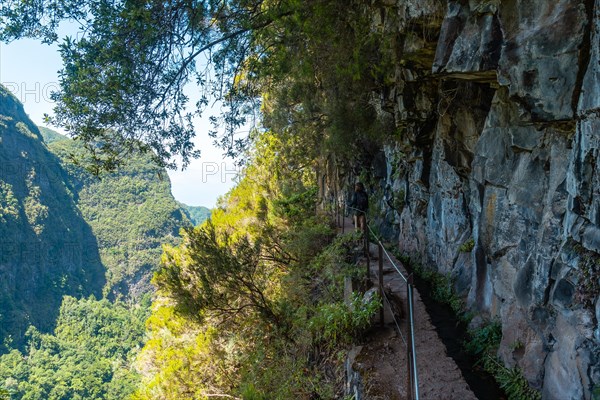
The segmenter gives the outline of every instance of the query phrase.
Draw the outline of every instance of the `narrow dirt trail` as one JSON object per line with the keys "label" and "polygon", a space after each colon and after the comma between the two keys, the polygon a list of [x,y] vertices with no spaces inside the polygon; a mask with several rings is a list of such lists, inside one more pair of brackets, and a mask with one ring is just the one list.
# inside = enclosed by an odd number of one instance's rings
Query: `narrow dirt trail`
{"label": "narrow dirt trail", "polygon": [[[384,301],[385,306],[384,327],[378,321],[364,339],[363,344],[356,349],[358,353],[353,361],[354,369],[360,372],[364,380],[366,399],[406,400],[408,386],[406,341],[407,331],[407,291],[405,282],[385,255],[383,255],[383,270],[384,286],[387,297],[395,310],[395,314],[401,313],[397,326],[388,302]],[[415,341],[420,400],[466,400],[477,399],[467,384],[454,360],[448,356],[446,350],[433,325],[417,290],[414,289]],[[376,245],[371,244],[369,252],[371,256],[370,275],[373,282],[377,287],[378,277],[378,250]],[[389,254],[393,262],[405,276],[409,276],[401,263]],[[353,229],[351,218],[346,218],[344,229],[347,232]],[[366,261],[363,257],[359,262],[366,266]]]}

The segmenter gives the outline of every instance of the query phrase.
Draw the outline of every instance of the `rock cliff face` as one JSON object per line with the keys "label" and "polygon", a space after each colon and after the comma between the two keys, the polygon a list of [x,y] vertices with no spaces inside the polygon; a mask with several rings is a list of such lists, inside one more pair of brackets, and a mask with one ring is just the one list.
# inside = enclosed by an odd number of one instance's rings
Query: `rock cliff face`
{"label": "rock cliff face", "polygon": [[[600,2],[569,0],[545,1],[518,0],[462,1],[383,1],[373,25],[397,41],[392,86],[381,97],[380,118],[394,121],[400,136],[375,155],[369,171],[374,211],[381,232],[397,241],[402,250],[420,261],[454,277],[457,291],[467,299],[469,307],[502,322],[503,336],[499,354],[507,366],[519,365],[532,386],[540,389],[545,399],[590,399],[600,386],[600,283],[600,11]],[[458,247],[473,239],[473,251],[464,253]]]}
{"label": "rock cliff face", "polygon": [[63,295],[86,296],[93,294],[100,298],[105,281],[105,270],[101,263],[96,240],[90,228],[75,205],[70,188],[65,184],[67,176],[56,157],[50,153],[42,141],[39,131],[26,115],[21,104],[0,86],[0,337],[14,346],[22,346],[25,329],[32,324],[44,331],[52,330],[62,299]]}

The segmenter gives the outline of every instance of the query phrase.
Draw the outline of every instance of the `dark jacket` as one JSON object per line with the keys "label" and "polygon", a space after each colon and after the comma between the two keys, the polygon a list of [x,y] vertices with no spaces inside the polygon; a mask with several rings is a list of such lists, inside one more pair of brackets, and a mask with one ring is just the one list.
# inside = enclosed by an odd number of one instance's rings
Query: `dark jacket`
{"label": "dark jacket", "polygon": [[363,214],[368,210],[368,196],[365,191],[354,191],[351,201],[349,205],[352,209],[351,211],[355,213],[356,215]]}

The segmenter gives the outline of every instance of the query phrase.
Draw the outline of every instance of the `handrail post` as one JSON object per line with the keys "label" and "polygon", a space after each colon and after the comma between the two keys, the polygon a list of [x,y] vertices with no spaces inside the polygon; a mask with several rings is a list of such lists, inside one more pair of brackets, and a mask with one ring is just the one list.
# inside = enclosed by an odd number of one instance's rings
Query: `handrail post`
{"label": "handrail post", "polygon": [[379,289],[379,295],[381,300],[380,315],[380,321],[382,329],[385,325],[384,316],[384,296],[383,289],[384,291],[383,284],[383,247],[380,241],[378,241],[378,267]]}
{"label": "handrail post", "polygon": [[334,200],[331,202],[333,203],[335,223],[337,228],[340,228],[339,211],[339,204],[337,196],[337,191],[335,191],[334,194]]}
{"label": "handrail post", "polygon": [[[337,219],[338,227],[342,227],[343,225],[344,220],[342,212],[342,208],[340,204],[339,198],[336,198],[336,205]],[[340,224],[341,222],[341,226]]]}
{"label": "handrail post", "polygon": [[342,213],[342,234],[346,233],[345,232],[345,228],[346,212],[346,208],[345,199],[342,203],[342,208],[343,206]]}
{"label": "handrail post", "polygon": [[[370,278],[370,262],[369,245],[368,228],[367,224],[366,213],[363,221],[364,221],[363,233],[364,239],[364,248],[366,259],[366,279],[369,280]],[[357,216],[357,223],[359,223],[359,219]]]}
{"label": "handrail post", "polygon": [[411,289],[412,275],[409,275],[407,282],[407,312],[408,316],[407,321],[407,339],[406,343],[407,351],[407,400],[413,400],[413,389],[412,366],[412,338],[411,334],[412,328],[411,329],[412,321],[412,312],[411,299],[412,291]]}

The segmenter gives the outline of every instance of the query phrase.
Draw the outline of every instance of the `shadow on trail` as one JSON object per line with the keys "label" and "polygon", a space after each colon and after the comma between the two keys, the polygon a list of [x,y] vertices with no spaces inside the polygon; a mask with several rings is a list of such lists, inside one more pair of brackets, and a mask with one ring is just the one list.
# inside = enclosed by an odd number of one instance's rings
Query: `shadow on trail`
{"label": "shadow on trail", "polygon": [[[505,400],[508,398],[490,373],[484,371],[480,366],[476,365],[477,360],[465,351],[463,344],[468,338],[467,328],[466,324],[458,319],[449,305],[434,300],[431,295],[431,285],[423,279],[413,274],[414,280],[414,284],[418,291],[425,306],[438,335],[446,347],[448,355],[453,359],[460,369],[464,378],[477,398],[484,400]],[[405,265],[409,273],[413,271],[410,265]]]}

